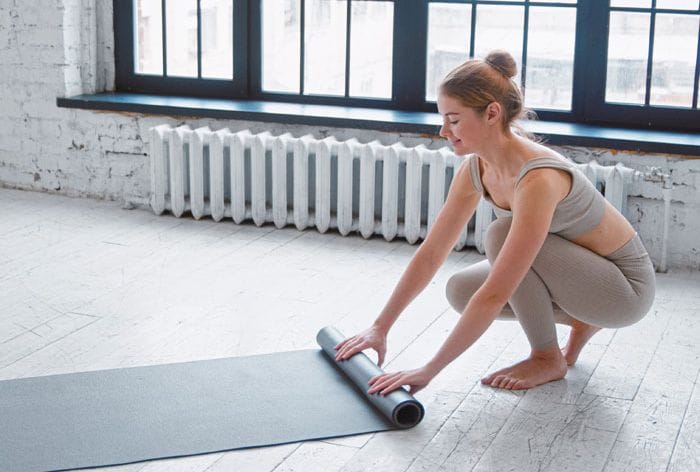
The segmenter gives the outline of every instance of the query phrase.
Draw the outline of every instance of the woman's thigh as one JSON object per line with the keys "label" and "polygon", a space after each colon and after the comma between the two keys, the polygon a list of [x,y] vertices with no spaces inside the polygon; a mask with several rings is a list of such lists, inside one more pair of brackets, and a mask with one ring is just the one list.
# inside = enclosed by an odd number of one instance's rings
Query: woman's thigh
{"label": "woman's thigh", "polygon": [[[601,327],[616,328],[632,324],[642,318],[647,312],[651,303],[648,293],[640,292],[638,284],[633,284],[618,266],[612,261],[557,235],[549,234],[546,239],[531,268],[544,282],[551,295],[552,301],[573,317],[581,321]],[[651,271],[650,288],[653,297],[653,266],[644,267],[643,273]]]}
{"label": "woman's thigh", "polygon": [[[465,269],[454,274],[448,281],[446,287],[446,297],[451,306],[459,313],[463,312],[468,302],[476,291],[480,288],[488,276],[491,268],[491,266],[488,260],[483,260],[470,266]],[[555,303],[552,304],[555,322],[570,325],[572,318]],[[507,303],[499,314],[497,319],[506,320],[516,320],[516,316],[511,306]]]}

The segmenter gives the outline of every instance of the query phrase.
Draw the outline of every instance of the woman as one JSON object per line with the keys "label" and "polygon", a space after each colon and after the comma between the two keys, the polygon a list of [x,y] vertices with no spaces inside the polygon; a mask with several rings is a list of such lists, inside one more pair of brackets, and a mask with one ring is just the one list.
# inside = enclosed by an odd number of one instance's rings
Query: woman
{"label": "woman", "polygon": [[[482,196],[491,203],[498,218],[487,229],[485,243],[486,259],[452,276],[446,287],[448,301],[462,316],[441,348],[427,364],[414,370],[383,374],[370,380],[368,393],[386,394],[406,384],[413,394],[426,386],[436,374],[474,343],[498,315],[517,317],[532,347],[528,359],[487,375],[481,382],[497,388],[524,389],[563,378],[591,336],[601,328],[616,328],[633,324],[648,312],[655,294],[654,268],[635,230],[570,161],[548,148],[511,131],[515,120],[523,115],[522,94],[513,79],[517,71],[513,57],[505,51],[494,51],[484,60],[470,60],[450,72],[439,87],[438,109],[444,120],[439,134],[450,141],[456,154],[469,155],[456,172],[446,202],[424,242],[419,247],[378,318],[370,328],[338,344],[336,360],[342,361],[369,347],[377,351],[379,366],[384,362],[387,333],[405,307],[422,291],[448,256]],[[568,342],[562,350],[557,344],[555,321],[572,326]]]}

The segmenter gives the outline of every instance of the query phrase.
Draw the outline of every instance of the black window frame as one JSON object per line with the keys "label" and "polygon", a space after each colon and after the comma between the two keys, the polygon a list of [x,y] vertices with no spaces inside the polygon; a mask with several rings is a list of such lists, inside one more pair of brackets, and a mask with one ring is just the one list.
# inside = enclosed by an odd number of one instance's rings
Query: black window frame
{"label": "black window frame", "polygon": [[[404,111],[437,112],[435,103],[425,101],[429,2],[472,4],[472,33],[470,56],[474,53],[474,23],[480,4],[525,6],[523,60],[527,53],[525,39],[528,32],[528,6],[562,6],[557,1],[532,3],[528,0],[497,1],[489,0],[394,0],[392,100],[345,97],[337,97],[267,92],[262,90],[261,0],[233,0],[234,22],[234,80],[220,80],[146,75],[136,74],[134,70],[134,13],[132,0],[113,0],[115,43],[115,84],[117,92],[131,92],[152,94],[282,102],[375,108]],[[578,0],[577,4],[563,7],[576,9],[576,22],[571,111],[535,110],[540,120],[624,127],[697,132],[700,127],[700,111],[698,107],[698,75],[700,71],[700,45],[696,51],[696,63],[693,108],[605,103],[605,89],[609,19],[611,10],[646,11],[650,9],[612,8],[608,0]],[[166,31],[163,27],[163,64],[166,69]],[[197,0],[198,25],[201,25],[200,0]],[[651,44],[649,61],[647,83],[650,79],[651,65]],[[656,13],[656,0],[652,0],[652,16]],[[302,29],[305,2],[301,0]],[[201,28],[198,28],[198,44],[201,44]],[[657,10],[662,13],[680,11],[676,10]],[[161,0],[164,12],[166,0]]]}
{"label": "black window frame", "polygon": [[[234,80],[225,80],[201,78],[201,53],[198,59],[198,78],[175,77],[167,76],[167,47],[165,21],[162,28],[163,46],[163,75],[135,74],[134,12],[132,0],[113,0],[113,15],[115,50],[115,87],[117,91],[128,91],[161,95],[179,95],[206,98],[244,98],[248,93],[248,32],[247,21],[249,0],[234,0],[234,11],[240,12],[240,16],[234,16],[233,33],[234,44],[240,47],[233,49],[233,63],[234,71],[238,71]],[[197,0],[197,34],[198,50],[201,50],[201,16],[200,1]],[[160,0],[163,13],[165,11],[166,0]]]}
{"label": "black window frame", "polygon": [[[682,10],[656,9],[656,0],[650,0],[651,8],[610,7],[610,1],[590,1],[590,9],[591,19],[586,22],[590,44],[586,60],[589,72],[590,86],[584,109],[584,115],[587,123],[609,125],[621,125],[632,127],[689,131],[700,131],[700,109],[698,109],[698,79],[700,72],[700,41],[696,48],[696,60],[694,78],[693,108],[688,108],[653,105],[634,105],[610,103],[605,101],[607,66],[609,20],[611,11],[646,12],[651,11],[650,42],[648,46],[646,85],[646,102],[649,98],[652,69],[652,57],[655,14],[660,13],[700,14],[700,6],[695,10]],[[605,22],[596,23],[593,19],[602,15],[606,18]],[[600,50],[600,54],[591,54],[596,50]]]}

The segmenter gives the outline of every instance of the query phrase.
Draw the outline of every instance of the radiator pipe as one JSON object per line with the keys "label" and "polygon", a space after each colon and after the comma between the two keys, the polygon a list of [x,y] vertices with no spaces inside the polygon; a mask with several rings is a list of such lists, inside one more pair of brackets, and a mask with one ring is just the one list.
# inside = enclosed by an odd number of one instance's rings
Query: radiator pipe
{"label": "radiator pipe", "polygon": [[662,172],[661,168],[655,167],[651,167],[649,171],[639,173],[639,177],[643,178],[646,182],[661,183],[662,187],[662,196],[664,204],[660,261],[657,268],[657,272],[662,273],[667,273],[667,266],[668,240],[671,216],[671,210],[672,184],[670,174]]}
{"label": "radiator pipe", "polygon": [[658,270],[660,273],[667,273],[667,257],[668,237],[671,215],[671,208],[670,210],[672,186],[671,186],[669,181],[665,179],[662,191],[664,203],[664,211],[661,255],[661,259]]}

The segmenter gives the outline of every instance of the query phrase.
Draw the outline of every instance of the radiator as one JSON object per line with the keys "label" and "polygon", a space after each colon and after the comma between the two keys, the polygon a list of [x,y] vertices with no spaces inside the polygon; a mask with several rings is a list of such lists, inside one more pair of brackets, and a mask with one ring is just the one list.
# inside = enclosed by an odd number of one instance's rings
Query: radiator
{"label": "radiator", "polygon": [[[275,136],[267,132],[253,134],[248,130],[232,132],[227,129],[213,131],[206,127],[193,130],[186,126],[172,128],[168,124],[150,128],[151,190],[151,206],[156,215],[168,210],[178,218],[189,211],[196,220],[207,215],[218,221],[229,217],[237,224],[251,219],[257,226],[272,222],[278,228],[293,224],[300,230],[313,227],[323,233],[333,228],[343,235],[358,232],[365,238],[378,234],[389,240],[399,237],[413,243],[425,237],[444,202],[456,167],[463,160],[446,147],[431,151],[422,145],[409,148],[400,143],[384,145],[377,141],[364,144],[354,139],[339,141],[332,137],[317,139],[310,135],[298,137],[287,134]],[[593,161],[578,166],[616,208],[624,212],[628,185],[639,173],[622,165],[602,166]],[[484,234],[493,217],[491,206],[482,199],[472,219],[465,227],[455,247],[473,246],[483,253]]]}

